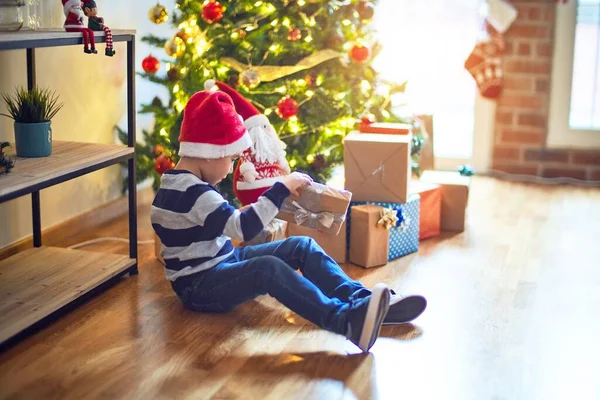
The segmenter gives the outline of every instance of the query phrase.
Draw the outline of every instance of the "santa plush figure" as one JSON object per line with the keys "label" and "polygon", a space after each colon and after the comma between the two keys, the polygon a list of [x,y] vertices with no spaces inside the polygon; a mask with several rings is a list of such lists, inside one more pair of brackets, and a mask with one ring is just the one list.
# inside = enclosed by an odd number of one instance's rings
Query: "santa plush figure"
{"label": "santa plush figure", "polygon": [[242,205],[248,205],[256,202],[261,195],[284,176],[290,174],[290,168],[286,158],[285,145],[278,137],[268,118],[264,115],[245,98],[233,88],[222,82],[209,79],[205,84],[206,90],[219,90],[225,92],[232,98],[237,112],[242,118],[252,141],[252,146],[242,153],[235,169],[233,177],[234,183],[234,193]]}

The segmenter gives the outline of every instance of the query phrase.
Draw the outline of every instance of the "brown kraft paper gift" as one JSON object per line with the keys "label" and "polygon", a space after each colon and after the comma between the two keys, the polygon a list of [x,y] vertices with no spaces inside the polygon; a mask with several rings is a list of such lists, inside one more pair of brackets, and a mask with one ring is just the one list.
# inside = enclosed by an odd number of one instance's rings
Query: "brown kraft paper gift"
{"label": "brown kraft paper gift", "polygon": [[344,145],[345,187],[352,193],[352,201],[367,201],[388,202],[404,204],[408,199],[408,186],[411,175],[410,145],[412,140],[412,134],[404,135],[373,134],[353,132],[345,138]]}
{"label": "brown kraft paper gift", "polygon": [[300,196],[291,195],[284,202],[277,217],[281,219],[325,233],[332,235],[338,235],[345,220],[352,195],[349,191],[336,189],[314,182],[310,185],[300,189]]}
{"label": "brown kraft paper gift", "polygon": [[348,260],[353,264],[368,268],[386,265],[388,263],[389,251],[389,230],[382,226],[378,226],[378,222],[382,216],[383,207],[372,205],[361,205],[351,207],[350,259]]}
{"label": "brown kraft paper gift", "polygon": [[346,223],[345,220],[338,235],[332,235],[309,228],[291,223],[288,224],[288,237],[299,236],[305,236],[313,238],[326,253],[338,263],[343,265],[347,260],[347,240]]}
{"label": "brown kraft paper gift", "polygon": [[237,241],[239,247],[258,245],[272,242],[285,239],[288,225],[288,222],[279,219],[275,219],[267,225],[256,237],[249,241],[239,243],[239,241]]}
{"label": "brown kraft paper gift", "polygon": [[444,171],[425,171],[421,177],[422,181],[437,184],[441,186],[442,194],[441,217],[441,231],[451,231],[460,232],[464,231],[469,189],[471,177],[461,176],[458,172]]}

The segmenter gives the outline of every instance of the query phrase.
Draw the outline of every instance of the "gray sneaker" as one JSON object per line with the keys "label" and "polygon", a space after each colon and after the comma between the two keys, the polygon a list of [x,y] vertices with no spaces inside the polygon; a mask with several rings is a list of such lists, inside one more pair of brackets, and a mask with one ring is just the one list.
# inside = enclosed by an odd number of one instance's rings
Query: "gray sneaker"
{"label": "gray sneaker", "polygon": [[383,323],[385,325],[400,324],[404,324],[412,321],[421,315],[427,307],[427,301],[423,296],[415,295],[404,297],[397,295],[392,295],[390,301],[389,309]]}
{"label": "gray sneaker", "polygon": [[372,290],[372,294],[368,297],[363,298],[348,315],[348,325],[347,338],[360,348],[364,353],[368,352],[375,342],[378,337],[381,326],[388,312],[390,300],[390,291],[386,284],[378,283]]}

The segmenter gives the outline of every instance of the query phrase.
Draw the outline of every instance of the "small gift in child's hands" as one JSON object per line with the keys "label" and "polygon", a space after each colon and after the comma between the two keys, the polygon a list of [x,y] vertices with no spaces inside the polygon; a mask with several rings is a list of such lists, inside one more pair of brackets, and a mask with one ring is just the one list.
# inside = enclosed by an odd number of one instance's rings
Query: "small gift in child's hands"
{"label": "small gift in child's hands", "polygon": [[287,221],[280,220],[278,219],[274,219],[253,239],[249,241],[241,243],[240,247],[251,245],[257,245],[276,241],[285,239],[288,225]]}
{"label": "small gift in child's hands", "polygon": [[296,196],[292,195],[285,200],[281,208],[278,218],[322,232],[334,235],[338,234],[346,218],[346,214],[352,197],[352,193],[345,190],[340,190],[314,182],[309,185],[304,187],[300,191],[300,196]]}

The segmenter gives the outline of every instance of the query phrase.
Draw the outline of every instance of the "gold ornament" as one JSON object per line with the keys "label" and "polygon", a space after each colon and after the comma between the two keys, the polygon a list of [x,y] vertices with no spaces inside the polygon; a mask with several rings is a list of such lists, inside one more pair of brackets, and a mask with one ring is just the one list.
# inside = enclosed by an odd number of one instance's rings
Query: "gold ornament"
{"label": "gold ornament", "polygon": [[156,24],[161,24],[167,21],[168,19],[168,14],[167,10],[164,6],[159,3],[156,4],[156,5],[152,7],[149,11],[148,16],[150,20],[151,21]]}
{"label": "gold ornament", "polygon": [[389,230],[396,225],[399,220],[397,216],[397,211],[390,208],[384,208],[381,213],[381,217],[377,223],[377,227],[383,227],[387,230]]}
{"label": "gold ornament", "polygon": [[[252,70],[257,73],[260,82],[270,82],[296,73],[305,70],[310,69],[324,62],[340,57],[342,53],[330,49],[319,51],[301,60],[295,66],[264,66],[252,67]],[[227,66],[239,72],[244,71],[249,67],[230,57],[221,57],[221,62]]]}
{"label": "gold ornament", "polygon": [[184,54],[185,48],[185,43],[180,37],[176,36],[166,42],[164,47],[165,51],[169,56],[177,58]]}
{"label": "gold ornament", "polygon": [[241,72],[240,76],[240,80],[242,84],[251,89],[255,88],[256,87],[260,84],[261,80],[258,73],[254,70],[250,69],[246,69]]}

